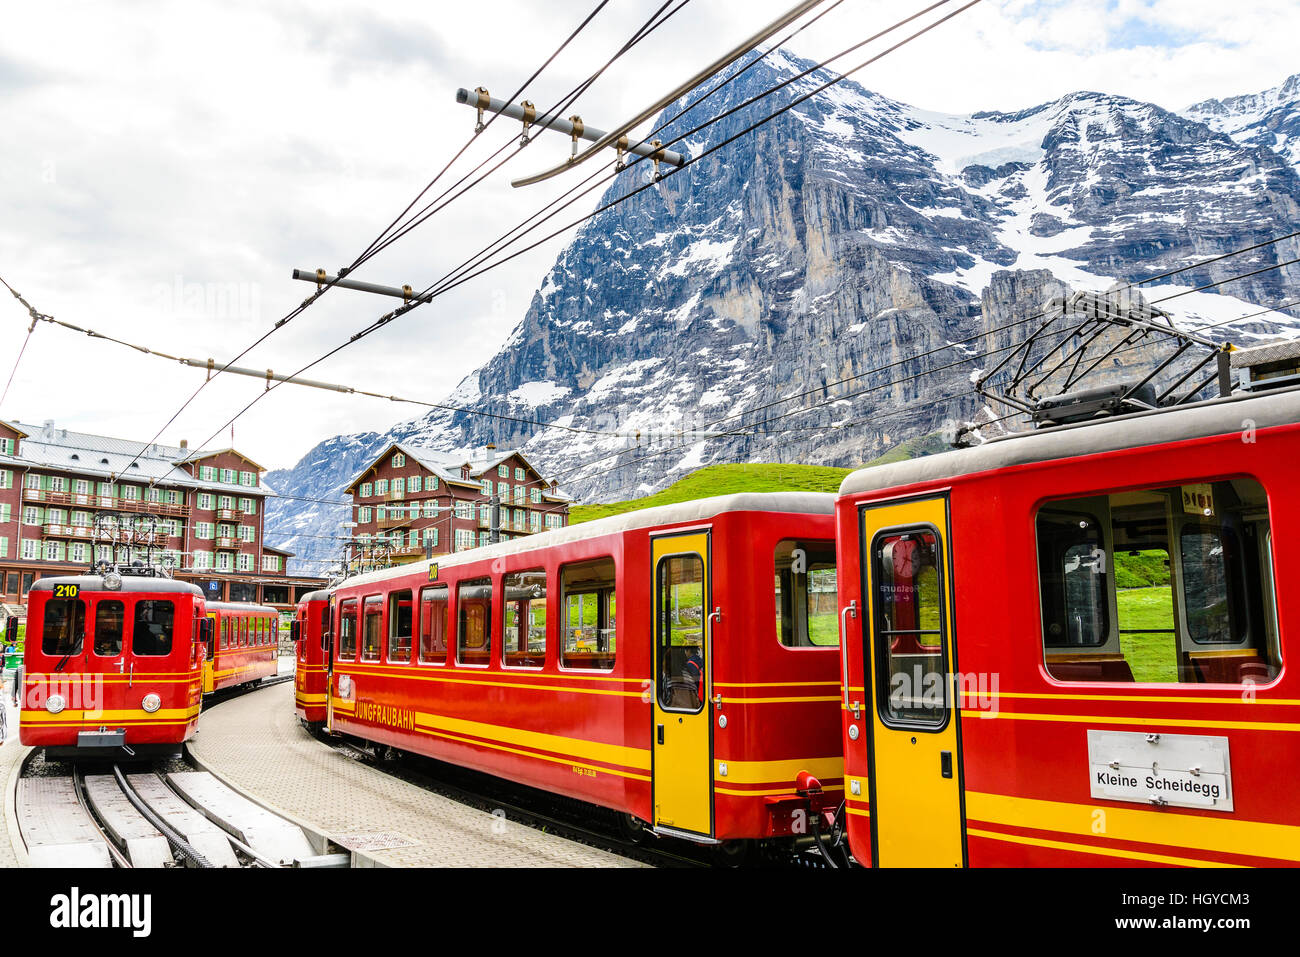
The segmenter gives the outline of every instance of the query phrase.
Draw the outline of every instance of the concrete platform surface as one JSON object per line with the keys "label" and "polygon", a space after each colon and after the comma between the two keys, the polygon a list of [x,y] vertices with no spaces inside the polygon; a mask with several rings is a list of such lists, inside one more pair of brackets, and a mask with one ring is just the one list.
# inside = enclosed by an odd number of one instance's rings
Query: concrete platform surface
{"label": "concrete platform surface", "polygon": [[352,851],[359,863],[397,867],[638,867],[640,863],[536,830],[466,806],[366,766],[306,733],[293,710],[293,683],[284,683],[225,702],[200,715],[200,733],[190,744],[191,753],[202,766],[233,787],[305,827]]}

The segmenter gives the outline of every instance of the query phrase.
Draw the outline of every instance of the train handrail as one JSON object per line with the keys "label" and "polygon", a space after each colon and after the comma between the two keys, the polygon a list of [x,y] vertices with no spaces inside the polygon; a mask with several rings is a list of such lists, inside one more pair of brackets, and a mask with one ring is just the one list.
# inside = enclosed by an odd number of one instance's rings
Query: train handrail
{"label": "train handrail", "polygon": [[853,599],[847,607],[840,609],[840,634],[843,677],[842,683],[844,708],[847,709],[849,705],[849,685],[847,627],[844,615],[848,614],[856,620],[857,616],[857,600]]}

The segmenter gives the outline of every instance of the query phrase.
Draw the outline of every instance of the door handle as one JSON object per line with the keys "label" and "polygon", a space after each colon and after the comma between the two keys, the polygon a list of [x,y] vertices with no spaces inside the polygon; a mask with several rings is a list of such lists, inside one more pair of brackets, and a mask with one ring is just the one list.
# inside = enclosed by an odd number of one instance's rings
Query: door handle
{"label": "door handle", "polygon": [[[845,620],[845,614],[857,619],[857,600],[852,600],[850,605],[842,609],[840,613],[840,626],[841,652],[843,675],[843,681],[842,688],[844,704],[847,708],[849,699],[848,657],[847,648],[847,626]],[[864,660],[864,676],[866,671],[866,664]]]}
{"label": "door handle", "polygon": [[662,724],[657,724],[657,741],[659,745],[663,745],[665,742],[665,726]]}
{"label": "door handle", "polygon": [[941,751],[941,776],[944,778],[952,778],[953,774],[952,751]]}

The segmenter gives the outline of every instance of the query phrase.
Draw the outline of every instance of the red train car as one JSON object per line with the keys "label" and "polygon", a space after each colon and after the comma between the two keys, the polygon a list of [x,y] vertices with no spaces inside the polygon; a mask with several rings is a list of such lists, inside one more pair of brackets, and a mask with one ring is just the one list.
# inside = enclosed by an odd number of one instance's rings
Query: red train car
{"label": "red train car", "polygon": [[52,757],[103,754],[173,755],[195,733],[201,702],[202,665],[200,647],[206,633],[202,592],[193,585],[159,577],[122,573],[45,578],[36,582],[29,593],[29,602],[20,737],[22,744],[43,747]]}
{"label": "red train car", "polygon": [[844,678],[843,721],[849,839],[855,860],[879,866],[1029,866],[1293,864],[1300,860],[1300,807],[1291,791],[1300,766],[1300,676],[1287,666],[1300,632],[1300,605],[1286,583],[1300,582],[1300,504],[1294,470],[1300,455],[1300,393],[1226,399],[993,441],[980,447],[856,472],[845,479],[837,505]]}
{"label": "red train car", "polygon": [[656,832],[706,844],[807,833],[810,813],[829,817],[842,800],[832,495],[785,493],[736,495],[647,509],[347,580],[333,591],[326,720],[331,730],[473,768],[619,811]]}
{"label": "red train car", "polygon": [[212,622],[212,637],[207,646],[203,670],[203,693],[208,694],[221,689],[259,682],[262,678],[274,676],[278,668],[278,613],[273,607],[250,604],[211,602],[206,605],[206,615]]}
{"label": "red train car", "polygon": [[326,717],[326,671],[323,657],[322,640],[330,594],[327,590],[317,590],[304,595],[298,602],[291,628],[295,653],[295,709],[300,718],[310,726],[323,725]]}

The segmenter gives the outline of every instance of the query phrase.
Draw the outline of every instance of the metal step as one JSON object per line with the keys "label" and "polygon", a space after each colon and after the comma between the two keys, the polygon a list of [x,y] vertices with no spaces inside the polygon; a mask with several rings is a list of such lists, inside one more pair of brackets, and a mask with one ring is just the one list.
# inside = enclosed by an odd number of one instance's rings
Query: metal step
{"label": "metal step", "polygon": [[85,778],[86,795],[108,834],[125,852],[134,868],[156,868],[174,865],[174,861],[170,845],[166,839],[131,803],[111,775],[90,775]]}
{"label": "metal step", "polygon": [[151,773],[127,774],[128,781],[146,803],[215,867],[238,867],[239,863],[227,838],[221,830],[192,808],[170,789],[162,779]]}
{"label": "metal step", "polygon": [[35,777],[20,779],[18,783],[17,806],[20,830],[28,850],[31,866],[43,868],[112,868],[112,862],[107,846],[101,838],[92,820],[78,800],[71,777]]}
{"label": "metal step", "polygon": [[236,792],[206,771],[169,773],[167,780],[195,809],[267,860],[285,866],[316,857],[316,852],[301,829]]}

